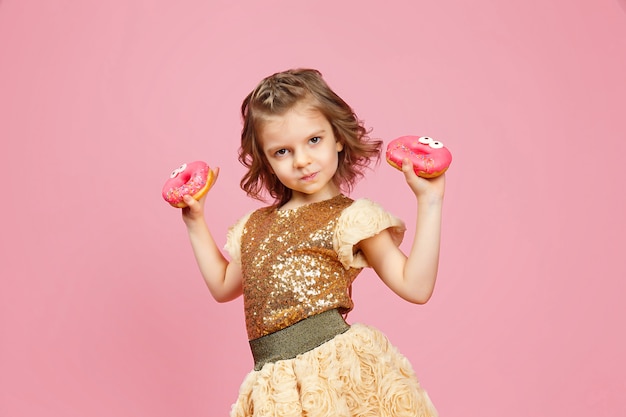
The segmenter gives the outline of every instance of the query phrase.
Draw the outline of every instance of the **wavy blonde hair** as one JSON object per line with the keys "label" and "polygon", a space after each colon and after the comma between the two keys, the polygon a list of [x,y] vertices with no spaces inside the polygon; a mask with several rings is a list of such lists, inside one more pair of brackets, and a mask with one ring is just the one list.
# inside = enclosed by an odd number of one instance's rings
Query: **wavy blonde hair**
{"label": "wavy blonde hair", "polygon": [[324,115],[332,127],[336,140],[343,145],[343,150],[339,152],[338,168],[333,180],[341,190],[350,192],[365,170],[373,159],[378,162],[383,141],[370,139],[367,131],[350,106],[331,89],[323,79],[321,73],[314,69],[293,69],[273,74],[263,79],[258,85],[244,100],[241,107],[243,123],[239,153],[239,161],[249,169],[240,182],[241,188],[250,196],[259,200],[265,200],[264,196],[266,192],[273,198],[276,205],[283,205],[292,197],[292,190],[283,185],[272,172],[268,161],[263,152],[258,135],[264,121],[270,116],[282,115],[299,103],[305,101]]}

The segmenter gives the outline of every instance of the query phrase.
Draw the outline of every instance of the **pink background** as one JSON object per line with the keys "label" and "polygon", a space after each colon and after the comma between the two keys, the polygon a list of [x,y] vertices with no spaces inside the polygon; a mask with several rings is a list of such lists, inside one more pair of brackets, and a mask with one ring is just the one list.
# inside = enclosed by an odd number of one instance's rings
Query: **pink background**
{"label": "pink background", "polygon": [[[448,176],[440,275],[434,298],[425,306],[410,305],[390,293],[370,271],[363,272],[355,289],[356,308],[349,319],[379,326],[408,357],[443,416],[625,416],[625,261],[626,41],[626,0],[605,0],[343,1],[55,1],[1,0],[0,5],[0,130],[3,173],[0,262],[0,416],[225,416],[251,363],[244,329],[241,300],[221,305],[212,300],[196,268],[179,213],[161,200],[160,189],[170,171],[183,162],[202,158],[223,171],[209,198],[211,223],[218,242],[223,245],[227,227],[257,204],[237,188],[243,170],[236,161],[240,124],[238,109],[243,97],[265,75],[296,66],[317,67],[381,139],[408,134],[429,135],[445,142],[456,157]],[[382,161],[353,194],[373,198],[413,226],[414,202],[399,173]]]}

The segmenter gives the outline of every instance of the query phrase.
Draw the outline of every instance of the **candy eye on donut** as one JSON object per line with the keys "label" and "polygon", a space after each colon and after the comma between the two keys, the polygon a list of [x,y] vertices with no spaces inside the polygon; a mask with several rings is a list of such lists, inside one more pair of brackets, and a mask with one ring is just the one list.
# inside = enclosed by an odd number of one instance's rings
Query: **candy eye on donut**
{"label": "candy eye on donut", "polygon": [[418,138],[418,142],[422,144],[427,145],[432,148],[435,149],[439,149],[444,147],[443,143],[435,140],[433,138],[425,136],[423,136]]}
{"label": "candy eye on donut", "polygon": [[187,167],[187,163],[183,163],[180,167],[172,171],[170,178],[174,178],[184,171]]}
{"label": "candy eye on donut", "polygon": [[434,142],[434,139],[433,139],[429,137],[423,136],[418,138],[418,142],[422,144],[428,145]]}

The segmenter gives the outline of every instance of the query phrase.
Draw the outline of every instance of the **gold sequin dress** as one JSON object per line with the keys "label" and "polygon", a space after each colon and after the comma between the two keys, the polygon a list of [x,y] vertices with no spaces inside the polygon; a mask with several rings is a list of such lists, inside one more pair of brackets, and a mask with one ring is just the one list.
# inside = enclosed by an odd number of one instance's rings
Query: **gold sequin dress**
{"label": "gold sequin dress", "polygon": [[[365,199],[353,200],[341,194],[328,200],[299,207],[292,210],[281,210],[274,207],[263,208],[246,215],[229,230],[225,249],[242,268],[246,325],[249,339],[254,340],[284,329],[309,317],[334,309],[347,314],[353,307],[349,287],[366,263],[357,246],[360,241],[388,229],[399,246],[405,230],[403,222],[385,211],[377,204]],[[258,370],[251,371],[242,383],[238,397],[231,411],[231,417],[357,417],[415,417],[438,416],[426,392],[421,387],[408,360],[377,329],[358,323],[328,341],[292,359],[266,363]]]}

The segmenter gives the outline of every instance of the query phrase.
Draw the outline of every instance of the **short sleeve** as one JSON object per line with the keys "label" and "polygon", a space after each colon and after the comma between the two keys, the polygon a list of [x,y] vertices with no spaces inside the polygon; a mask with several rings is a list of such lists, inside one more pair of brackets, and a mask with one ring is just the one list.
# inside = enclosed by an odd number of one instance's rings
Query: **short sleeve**
{"label": "short sleeve", "polygon": [[229,255],[233,261],[240,265],[241,265],[241,242],[243,230],[252,212],[250,212],[241,218],[232,226],[228,230],[227,234],[226,243],[224,249]]}
{"label": "short sleeve", "polygon": [[361,252],[355,252],[355,247],[360,241],[376,235],[384,230],[389,229],[394,242],[398,247],[403,239],[406,228],[403,221],[384,210],[379,204],[367,199],[358,199],[343,211],[338,220],[333,242],[334,248],[338,255],[340,261],[346,269],[351,267],[356,268],[361,268],[369,266],[365,258]]}

